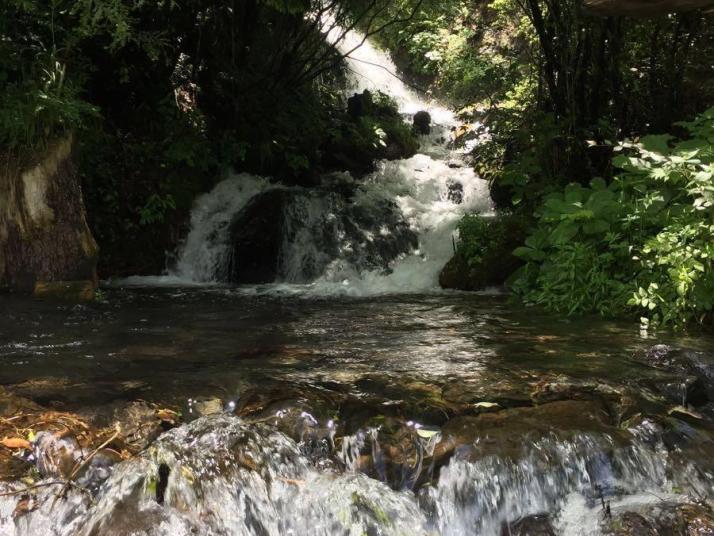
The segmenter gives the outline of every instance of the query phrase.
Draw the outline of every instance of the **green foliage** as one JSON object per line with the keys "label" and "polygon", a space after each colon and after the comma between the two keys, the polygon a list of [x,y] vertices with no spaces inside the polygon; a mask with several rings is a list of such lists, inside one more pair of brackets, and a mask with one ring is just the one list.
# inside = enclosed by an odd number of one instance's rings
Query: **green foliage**
{"label": "green foliage", "polygon": [[[342,111],[331,116],[330,127],[327,131],[328,137],[326,148],[327,164],[348,169],[356,173],[361,173],[371,170],[375,159],[402,157],[414,155],[419,146],[418,140],[411,126],[405,123],[394,100],[384,93],[366,91],[359,96],[362,108],[358,118]],[[337,159],[333,164],[329,158]]]}
{"label": "green foliage", "polygon": [[512,213],[501,213],[494,217],[486,217],[476,214],[465,215],[459,223],[458,230],[457,254],[465,258],[469,266],[477,266],[487,260],[511,255],[513,249],[512,245],[520,242],[528,227],[529,219],[520,214]]}
{"label": "green foliage", "polygon": [[[375,37],[389,49],[395,52],[399,65],[422,82],[431,83],[431,89],[460,107],[479,102],[491,102],[523,76],[514,57],[514,44],[520,37],[520,31],[513,29],[512,9],[491,10],[462,0],[449,0],[445,1],[425,0],[414,18],[403,24],[389,26]],[[417,4],[417,0],[401,0],[391,3],[380,15],[382,20],[387,21],[401,13],[409,12]],[[514,39],[508,41],[498,39],[496,35],[507,27]]]}
{"label": "green foliage", "polygon": [[670,136],[647,136],[636,142],[623,143],[617,149],[623,152],[612,162],[620,171],[609,185],[603,179],[594,179],[588,187],[570,183],[563,191],[547,196],[541,208],[538,228],[514,253],[528,262],[519,275],[515,288],[527,302],[543,305],[552,310],[571,313],[595,312],[610,315],[636,311],[649,323],[683,326],[692,322],[704,323],[714,311],[714,138],[714,108],[699,116],[694,122],[680,124],[689,130],[690,136],[684,140],[677,140]]}
{"label": "green foliage", "polygon": [[517,245],[521,243],[526,235],[529,219],[521,215],[512,213],[501,213],[492,217],[485,217],[474,214],[465,216],[460,222],[458,228],[458,241],[454,258],[447,266],[442,274],[442,283],[464,290],[477,290],[506,283],[509,276],[524,263],[511,253]]}
{"label": "green foliage", "polygon": [[153,194],[148,199],[143,207],[139,208],[138,212],[140,218],[139,222],[142,226],[156,223],[163,222],[168,212],[176,209],[176,203],[171,194],[162,197],[161,195]]}
{"label": "green foliage", "polygon": [[475,214],[473,215],[467,215],[459,222],[458,229],[459,236],[458,249],[459,254],[466,258],[468,265],[473,266],[478,264],[483,261],[484,254],[486,249],[492,248],[493,243],[496,239],[490,232],[491,225],[489,221],[481,216]]}

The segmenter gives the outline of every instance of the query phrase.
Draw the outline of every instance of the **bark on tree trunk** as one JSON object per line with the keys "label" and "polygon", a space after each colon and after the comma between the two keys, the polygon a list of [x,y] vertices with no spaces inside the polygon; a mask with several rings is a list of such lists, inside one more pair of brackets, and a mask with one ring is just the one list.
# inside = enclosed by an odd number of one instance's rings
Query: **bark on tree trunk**
{"label": "bark on tree trunk", "polygon": [[50,144],[47,149],[30,161],[20,159],[11,155],[0,155],[0,288],[24,291],[32,291],[37,282],[89,280],[95,285],[97,281],[96,266],[98,247],[87,224],[80,183],[72,161],[73,136],[69,136]]}

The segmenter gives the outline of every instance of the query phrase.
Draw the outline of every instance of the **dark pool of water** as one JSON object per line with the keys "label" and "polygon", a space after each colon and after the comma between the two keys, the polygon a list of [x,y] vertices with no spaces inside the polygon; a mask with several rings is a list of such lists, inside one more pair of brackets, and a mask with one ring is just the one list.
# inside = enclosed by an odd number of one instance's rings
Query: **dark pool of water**
{"label": "dark pool of water", "polygon": [[684,336],[666,332],[643,334],[636,322],[559,318],[509,303],[508,297],[465,294],[407,295],[363,299],[347,298],[312,299],[250,294],[236,289],[206,288],[198,289],[106,289],[100,301],[86,305],[64,304],[14,296],[0,296],[0,383],[42,402],[70,408],[136,398],[177,403],[195,395],[239,396],[244,389],[282,382],[329,389],[378,389],[383,397],[399,398],[401,384],[420,381],[439,386],[456,383],[472,386],[509,378],[531,378],[548,373],[623,381],[653,373],[631,360],[632,355],[656,343],[670,343],[703,350],[714,348],[714,339],[709,335]]}

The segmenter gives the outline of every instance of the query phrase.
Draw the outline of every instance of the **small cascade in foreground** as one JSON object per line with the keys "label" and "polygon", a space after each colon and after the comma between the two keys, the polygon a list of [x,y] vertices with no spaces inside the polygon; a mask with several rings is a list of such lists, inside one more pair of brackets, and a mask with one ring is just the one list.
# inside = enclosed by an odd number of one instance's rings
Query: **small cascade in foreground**
{"label": "small cascade in foreground", "polygon": [[[434,484],[415,492],[389,485],[348,467],[341,468],[325,458],[322,471],[304,452],[304,446],[264,423],[249,424],[233,416],[205,417],[166,433],[141,456],[119,465],[93,498],[71,487],[65,500],[57,500],[55,488],[40,488],[26,512],[14,517],[15,499],[1,496],[5,488],[0,483],[0,534],[75,536],[106,534],[150,534],[158,536],[209,535],[335,535],[384,534],[497,536],[511,533],[511,528],[526,520],[548,519],[547,524],[564,536],[600,535],[609,517],[628,511],[645,511],[653,505],[680,505],[689,500],[678,490],[682,488],[706,495],[712,492],[711,478],[686,461],[679,461],[667,451],[654,429],[632,430],[638,438],[629,446],[619,446],[608,436],[582,434],[567,440],[547,436],[516,457],[490,455],[475,461],[453,459]],[[551,529],[537,534],[553,534]]]}
{"label": "small cascade in foreground", "polygon": [[[395,75],[396,68],[388,55],[367,41],[346,60],[350,72],[348,94],[378,89],[393,96],[407,121],[419,110],[427,111],[432,119],[431,135],[421,136],[421,151],[412,158],[380,162],[376,171],[358,180],[345,173],[330,174],[322,178],[322,185],[313,188],[287,187],[273,183],[266,178],[243,174],[230,177],[197,200],[191,219],[191,230],[179,252],[178,259],[167,282],[201,283],[224,282],[258,283],[273,282],[269,289],[328,294],[368,295],[395,292],[422,292],[438,288],[438,274],[453,253],[452,237],[463,214],[489,211],[491,207],[487,184],[448,147],[451,128],[456,125],[453,114],[444,108],[424,101]],[[234,232],[241,225],[247,228],[263,226],[258,232],[249,231],[248,248],[235,247]],[[350,32],[336,46],[345,53],[364,40],[358,33]],[[274,273],[267,274],[260,262],[261,256],[278,260]],[[278,208],[281,225],[265,213]]]}

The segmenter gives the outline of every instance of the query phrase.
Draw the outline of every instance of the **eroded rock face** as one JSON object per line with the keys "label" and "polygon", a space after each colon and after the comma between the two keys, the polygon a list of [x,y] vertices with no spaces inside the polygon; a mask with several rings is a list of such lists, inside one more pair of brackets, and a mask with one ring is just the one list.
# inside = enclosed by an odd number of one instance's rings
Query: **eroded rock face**
{"label": "eroded rock face", "polygon": [[556,532],[551,523],[549,515],[545,514],[526,516],[513,523],[504,524],[501,533],[502,536],[555,536]]}
{"label": "eroded rock face", "polygon": [[5,155],[1,160],[2,164],[0,175],[0,287],[24,291],[32,291],[38,281],[67,281],[88,280],[96,284],[96,266],[98,247],[87,225],[80,183],[71,159],[73,137],[69,137],[51,144],[46,151],[30,162]]}

